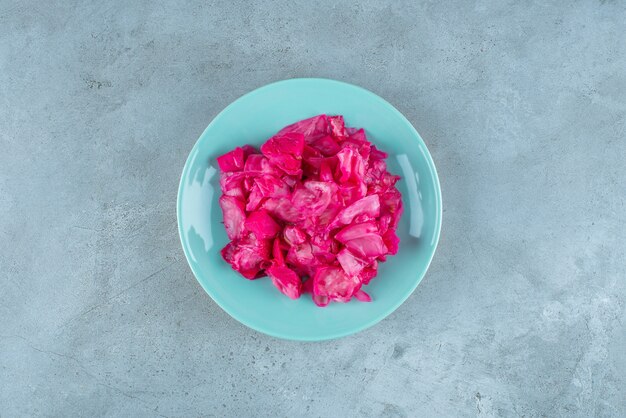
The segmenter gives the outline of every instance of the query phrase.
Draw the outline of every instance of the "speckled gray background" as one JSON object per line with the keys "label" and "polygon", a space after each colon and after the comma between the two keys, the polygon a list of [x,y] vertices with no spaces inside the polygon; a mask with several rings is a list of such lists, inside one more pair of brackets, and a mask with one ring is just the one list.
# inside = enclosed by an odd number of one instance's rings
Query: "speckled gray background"
{"label": "speckled gray background", "polygon": [[[626,417],[626,4],[622,1],[526,2],[487,1],[346,3],[331,1],[253,5],[246,2],[0,1],[0,407],[0,416],[330,417],[497,416]],[[421,132],[439,169],[444,199],[444,224],[439,248],[427,277],[403,306],[377,326],[352,337],[324,343],[300,343],[277,340],[247,329],[225,314],[204,293],[187,267],[177,236],[175,202],[179,175],[188,152],[213,115],[243,93],[277,79],[310,76],[336,78],[369,88],[395,104]]]}

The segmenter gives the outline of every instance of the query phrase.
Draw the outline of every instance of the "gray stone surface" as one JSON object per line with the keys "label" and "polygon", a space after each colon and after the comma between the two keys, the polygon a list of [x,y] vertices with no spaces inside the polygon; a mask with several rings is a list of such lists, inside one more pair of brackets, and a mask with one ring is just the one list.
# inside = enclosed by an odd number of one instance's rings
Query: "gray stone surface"
{"label": "gray stone surface", "polygon": [[[231,2],[24,1],[0,0],[0,381],[1,417],[36,416],[402,417],[421,416],[626,416],[626,165],[626,5],[623,1],[529,2],[327,2]],[[189,149],[214,115],[241,94],[277,79],[310,76],[335,78],[363,86],[390,100],[414,123],[431,149],[442,183],[445,212],[441,242],[428,276],[405,304],[375,328],[341,340],[308,344],[277,340],[247,329],[220,310],[200,288],[186,264],[177,235],[175,203],[179,175]]]}

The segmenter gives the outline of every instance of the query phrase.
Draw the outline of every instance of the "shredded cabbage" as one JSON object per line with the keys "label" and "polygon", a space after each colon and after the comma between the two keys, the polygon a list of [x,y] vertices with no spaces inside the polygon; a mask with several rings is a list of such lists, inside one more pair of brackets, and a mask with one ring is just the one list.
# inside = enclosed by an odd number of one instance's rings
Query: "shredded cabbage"
{"label": "shredded cabbage", "polygon": [[252,279],[269,276],[276,288],[293,300],[309,292],[317,306],[325,306],[332,302],[348,302],[353,298],[367,303],[373,299],[361,288],[376,276],[379,262],[398,252],[399,239],[395,233],[403,210],[401,196],[394,184],[401,178],[388,172],[385,161],[387,155],[368,141],[364,130],[345,127],[343,116],[319,115],[285,127],[261,146],[260,152],[251,146],[238,147],[216,159],[220,169],[221,205],[225,229],[230,241],[222,250],[222,258],[245,278]]}

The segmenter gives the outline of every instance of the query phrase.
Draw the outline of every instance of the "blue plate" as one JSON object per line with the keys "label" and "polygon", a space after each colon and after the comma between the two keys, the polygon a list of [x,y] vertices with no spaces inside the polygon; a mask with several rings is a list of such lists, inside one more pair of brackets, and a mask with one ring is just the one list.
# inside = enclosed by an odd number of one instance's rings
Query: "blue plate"
{"label": "blue plate", "polygon": [[[434,164],[425,144],[408,120],[390,104],[378,96],[360,87],[328,79],[293,79],[273,83],[248,93],[225,108],[206,128],[191,151],[183,170],[178,193],[177,210],[179,233],[186,258],[199,283],[220,307],[240,322],[258,331],[280,338],[312,341],[336,338],[355,333],[379,322],[402,304],[415,289],[425,274],[434,254],[440,234],[442,211],[440,186]],[[343,115],[347,126],[364,128],[370,141],[389,154],[388,167],[391,172],[403,176],[397,186],[402,194],[405,211],[399,225],[400,251],[379,266],[379,273],[365,289],[373,298],[371,304],[354,300],[349,303],[332,303],[324,308],[316,307],[308,294],[294,301],[280,293],[267,278],[250,281],[240,276],[221,258],[220,251],[228,241],[222,222],[222,213],[217,201],[220,195],[216,157],[244,144],[260,145],[285,125],[322,113]]]}

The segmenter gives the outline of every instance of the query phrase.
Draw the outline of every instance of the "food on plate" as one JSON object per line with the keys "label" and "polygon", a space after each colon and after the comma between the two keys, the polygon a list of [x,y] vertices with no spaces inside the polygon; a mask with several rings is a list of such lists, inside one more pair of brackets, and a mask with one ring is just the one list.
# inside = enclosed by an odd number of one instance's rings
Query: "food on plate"
{"label": "food on plate", "polygon": [[259,150],[249,145],[237,148],[217,158],[220,169],[220,184],[222,195],[219,200],[223,214],[224,226],[230,242],[220,251],[224,260],[248,280],[267,276],[282,293],[294,300],[309,292],[317,306],[325,306],[332,302],[347,302],[353,299],[369,302],[372,298],[361,288],[376,276],[379,263],[398,251],[399,241],[396,231],[403,209],[401,195],[395,185],[400,178],[388,172],[385,160],[388,155],[369,142],[363,129],[346,127],[342,116],[319,115],[287,126],[266,141]]}

